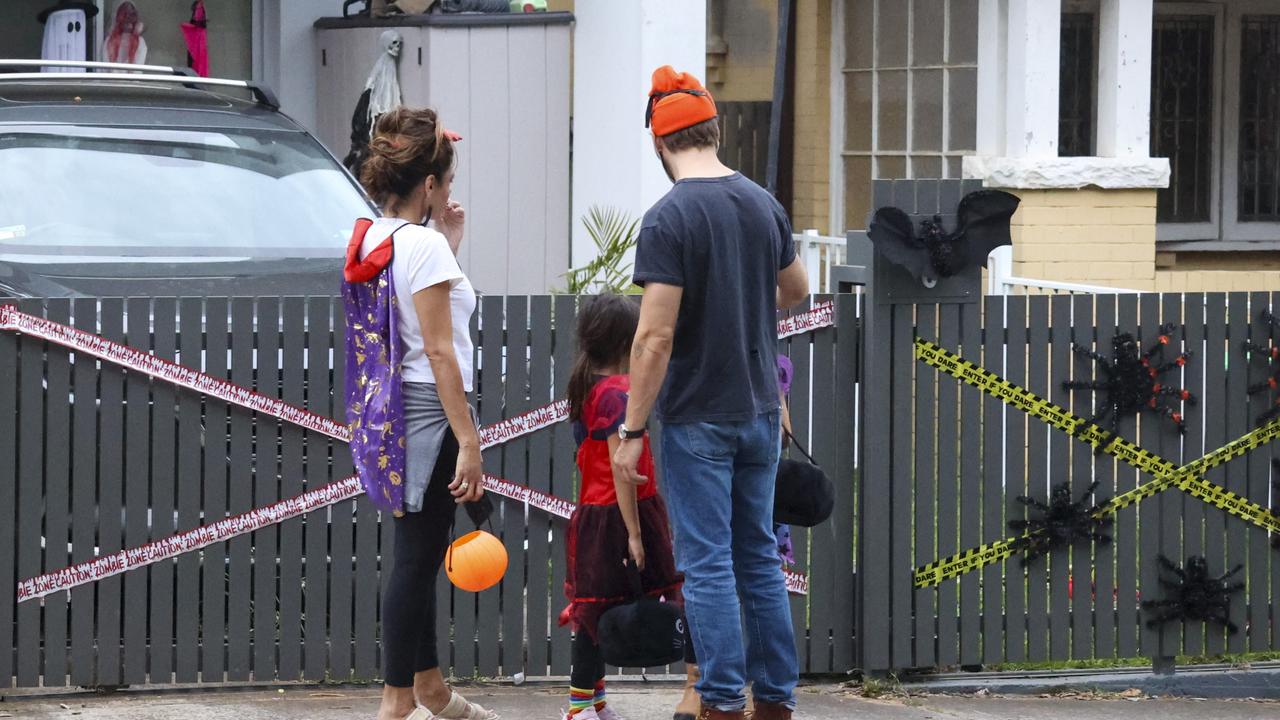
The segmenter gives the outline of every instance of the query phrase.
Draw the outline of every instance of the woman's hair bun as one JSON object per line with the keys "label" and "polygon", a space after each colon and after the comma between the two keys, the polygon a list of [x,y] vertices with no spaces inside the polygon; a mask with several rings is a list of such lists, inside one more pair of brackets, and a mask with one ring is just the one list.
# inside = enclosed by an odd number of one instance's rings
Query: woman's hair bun
{"label": "woman's hair bun", "polygon": [[436,112],[429,108],[408,108],[400,105],[379,117],[369,144],[369,153],[360,173],[360,182],[378,204],[384,204],[392,197],[405,198],[430,175],[442,179],[454,163],[453,144],[445,135]]}

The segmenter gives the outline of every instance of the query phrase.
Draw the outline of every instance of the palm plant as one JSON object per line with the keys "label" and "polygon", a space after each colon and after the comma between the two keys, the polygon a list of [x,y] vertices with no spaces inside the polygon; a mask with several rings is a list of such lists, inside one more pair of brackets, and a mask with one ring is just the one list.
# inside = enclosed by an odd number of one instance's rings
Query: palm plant
{"label": "palm plant", "polygon": [[632,264],[626,260],[627,253],[636,246],[639,221],[619,208],[592,206],[583,219],[583,223],[596,249],[595,257],[581,267],[571,268],[565,275],[566,287],[561,291],[568,294],[582,294],[600,292],[623,294],[637,292],[631,281]]}

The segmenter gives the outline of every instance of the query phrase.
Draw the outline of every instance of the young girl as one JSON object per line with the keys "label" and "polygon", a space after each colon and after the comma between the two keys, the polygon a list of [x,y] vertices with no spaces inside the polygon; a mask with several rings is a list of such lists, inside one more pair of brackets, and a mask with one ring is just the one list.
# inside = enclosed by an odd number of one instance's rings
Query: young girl
{"label": "young girl", "polygon": [[572,648],[570,708],[565,717],[580,720],[620,720],[620,716],[606,705],[603,661],[596,637],[596,624],[604,610],[632,600],[626,560],[641,569],[641,583],[645,593],[678,601],[682,579],[675,568],[666,506],[659,495],[647,436],[638,470],[650,480],[639,486],[613,478],[611,459],[620,441],[619,428],[625,418],[629,380],[626,370],[639,315],[639,305],[617,295],[601,295],[586,302],[579,315],[576,332],[578,350],[567,393],[578,450],[577,463],[581,476],[578,508],[570,520],[568,532],[566,594],[570,604],[561,616],[562,624],[571,623],[577,631]]}

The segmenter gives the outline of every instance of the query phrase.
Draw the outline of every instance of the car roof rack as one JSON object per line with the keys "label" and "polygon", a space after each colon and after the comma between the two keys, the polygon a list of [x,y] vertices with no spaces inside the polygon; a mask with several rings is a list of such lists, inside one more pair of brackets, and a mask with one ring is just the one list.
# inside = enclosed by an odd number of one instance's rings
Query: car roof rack
{"label": "car roof rack", "polygon": [[[279,100],[269,88],[261,84],[238,80],[198,77],[188,68],[178,68],[166,66],[95,62],[88,61],[20,60],[0,59],[0,82],[37,80],[48,82],[105,80],[176,84],[191,87],[199,86],[236,88],[248,90],[253,96],[255,102],[273,110],[279,110]],[[36,68],[41,67],[64,67],[103,70],[108,72],[2,72],[6,68]]]}
{"label": "car roof rack", "polygon": [[105,70],[111,70],[135,73],[140,72],[179,75],[196,76],[190,68],[181,68],[169,66],[120,63],[88,61],[60,60],[24,59],[0,59],[0,69],[9,67],[28,68],[58,67]]}

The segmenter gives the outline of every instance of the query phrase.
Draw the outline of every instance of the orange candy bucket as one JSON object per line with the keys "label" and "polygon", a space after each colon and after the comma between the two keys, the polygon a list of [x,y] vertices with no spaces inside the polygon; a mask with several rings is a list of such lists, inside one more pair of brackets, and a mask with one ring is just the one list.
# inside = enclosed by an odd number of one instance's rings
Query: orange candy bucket
{"label": "orange candy bucket", "polygon": [[446,573],[451,582],[460,589],[471,592],[479,592],[492,587],[502,580],[508,565],[508,556],[505,548],[501,541],[491,533],[481,530],[477,530],[459,537],[449,546],[446,556]]}

